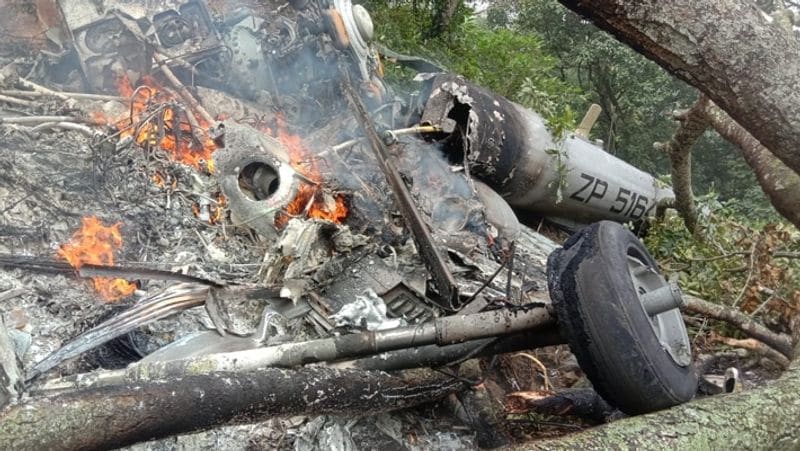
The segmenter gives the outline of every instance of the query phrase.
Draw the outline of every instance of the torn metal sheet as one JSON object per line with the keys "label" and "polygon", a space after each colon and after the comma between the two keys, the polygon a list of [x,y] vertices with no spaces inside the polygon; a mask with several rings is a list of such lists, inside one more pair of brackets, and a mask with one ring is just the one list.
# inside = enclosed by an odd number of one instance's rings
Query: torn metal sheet
{"label": "torn metal sheet", "polygon": [[313,283],[311,275],[329,258],[333,248],[333,244],[330,237],[335,226],[326,222],[314,220],[300,220],[294,219],[289,221],[279,240],[265,259],[263,279],[268,283],[277,283],[281,285],[280,296],[297,302],[311,290]]}
{"label": "torn metal sheet", "polygon": [[371,331],[389,329],[405,326],[406,322],[401,318],[390,319],[387,315],[387,307],[383,300],[372,289],[366,289],[362,295],[356,296],[354,300],[346,304],[337,312],[329,317],[335,321],[335,327],[361,328]]}
{"label": "torn metal sheet", "polygon": [[77,356],[86,351],[134,330],[144,325],[189,308],[199,306],[205,303],[210,287],[194,283],[180,283],[172,286],[161,292],[142,301],[130,309],[106,321],[76,337],[28,370],[25,379],[29,381],[67,360]]}
{"label": "torn metal sheet", "polygon": [[271,306],[263,306],[260,322],[256,330],[250,335],[245,336],[229,335],[223,337],[212,331],[206,331],[186,336],[169,344],[146,356],[140,362],[145,363],[159,361],[167,361],[218,353],[232,352],[253,349],[278,342],[291,340],[288,334],[288,321],[300,317],[308,311],[309,307],[305,305],[298,308],[284,309],[286,315],[282,314]]}
{"label": "torn metal sheet", "polygon": [[342,270],[348,277],[338,277],[322,288],[321,292],[326,298],[329,304],[329,309],[337,311],[343,308],[367,289],[374,291],[387,304],[389,316],[393,318],[402,318],[413,323],[425,318],[430,318],[436,313],[433,308],[423,302],[425,291],[425,268],[409,266],[392,266],[387,260],[391,261],[392,257],[381,258],[374,254],[365,256],[349,264],[342,265]]}

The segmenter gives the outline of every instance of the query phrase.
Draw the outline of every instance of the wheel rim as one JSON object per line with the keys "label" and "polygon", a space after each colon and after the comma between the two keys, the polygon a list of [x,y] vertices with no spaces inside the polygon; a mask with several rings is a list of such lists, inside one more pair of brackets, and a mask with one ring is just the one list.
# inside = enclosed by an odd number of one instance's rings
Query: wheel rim
{"label": "wheel rim", "polygon": [[652,329],[662,347],[677,365],[684,367],[689,365],[692,361],[689,339],[680,311],[677,307],[652,315],[645,309],[644,295],[669,286],[662,276],[653,268],[645,263],[646,259],[638,253],[636,249],[630,249],[628,253],[628,268],[635,291],[645,314],[648,318]]}

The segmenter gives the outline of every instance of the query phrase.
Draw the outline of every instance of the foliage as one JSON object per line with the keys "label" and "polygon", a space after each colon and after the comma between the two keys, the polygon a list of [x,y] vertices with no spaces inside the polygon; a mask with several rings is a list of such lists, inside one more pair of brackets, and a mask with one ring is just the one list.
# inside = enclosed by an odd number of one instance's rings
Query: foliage
{"label": "foliage", "polygon": [[674,126],[664,118],[664,113],[677,107],[683,99],[692,99],[693,91],[677,81],[656,65],[564,8],[555,1],[522,0],[518,3],[519,13],[514,26],[518,29],[533,30],[542,37],[546,49],[558,58],[560,63],[558,69],[563,78],[591,93],[591,100],[601,106],[604,112],[594,131],[597,136],[603,139],[609,151],[616,154],[649,172],[655,172],[661,167],[663,171],[665,159],[652,148],[653,142],[668,139]]}
{"label": "foliage", "polygon": [[[562,99],[582,99],[581,91],[558,77],[556,70],[557,60],[544,51],[541,39],[530,33],[523,33],[503,27],[492,26],[466,8],[456,17],[460,20],[453,23],[450,33],[432,38],[425,32],[430,26],[430,15],[417,12],[413,3],[396,2],[391,4],[374,1],[368,4],[376,26],[377,40],[393,50],[403,53],[422,56],[433,60],[478,84],[535,110],[547,118],[561,118],[572,113],[565,112],[568,105]],[[408,74],[394,65],[387,65],[390,79],[401,86],[408,86]]]}
{"label": "foliage", "polygon": [[565,151],[564,146],[564,140],[569,132],[575,128],[575,119],[572,110],[567,106],[559,116],[554,113],[550,114],[548,121],[548,127],[554,138],[554,147],[544,150],[552,159],[557,177],[549,182],[547,186],[550,191],[554,192],[557,205],[563,201],[564,190],[567,186],[567,175],[569,168],[567,164],[569,156]]}
{"label": "foliage", "polygon": [[778,325],[785,330],[789,330],[788,318],[795,317],[800,303],[800,233],[788,225],[772,223],[755,226],[742,223],[741,217],[729,203],[723,204],[716,200],[716,195],[712,192],[699,201],[699,222],[704,234],[704,240],[697,240],[684,227],[681,219],[675,215],[671,215],[653,224],[645,240],[647,247],[661,263],[666,274],[678,274],[682,288],[688,293],[723,304],[735,306],[747,313],[763,316],[768,323]]}

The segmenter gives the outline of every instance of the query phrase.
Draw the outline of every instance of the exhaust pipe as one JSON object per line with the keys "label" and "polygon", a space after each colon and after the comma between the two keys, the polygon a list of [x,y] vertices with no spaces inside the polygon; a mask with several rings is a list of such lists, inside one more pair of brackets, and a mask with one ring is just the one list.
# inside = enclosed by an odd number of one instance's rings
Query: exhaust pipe
{"label": "exhaust pipe", "polygon": [[287,152],[279,141],[247,126],[231,121],[226,121],[225,126],[224,147],[214,152],[214,159],[219,172],[218,179],[222,191],[228,200],[233,223],[250,227],[267,239],[277,238],[277,231],[275,227],[275,215],[290,204],[298,192],[300,181],[295,170],[290,166]]}

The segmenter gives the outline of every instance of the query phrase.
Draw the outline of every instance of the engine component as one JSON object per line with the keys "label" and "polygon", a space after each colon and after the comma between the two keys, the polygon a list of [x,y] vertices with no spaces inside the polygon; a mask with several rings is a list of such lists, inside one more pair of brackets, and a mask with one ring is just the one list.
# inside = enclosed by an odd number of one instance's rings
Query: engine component
{"label": "engine component", "polygon": [[[84,76],[90,88],[99,91],[116,92],[118,80],[113,79],[125,70],[142,74],[150,71],[153,57],[145,42],[156,44],[167,59],[180,57],[200,72],[209,73],[217,72],[217,62],[209,61],[209,57],[220,55],[223,49],[219,36],[205,3],[200,0],[161,0],[156,8],[148,2],[133,2],[118,0],[100,0],[93,3],[93,8],[86,8],[85,2],[73,0],[59,1],[66,28],[74,39],[74,44]],[[204,64],[209,67],[198,68]]]}
{"label": "engine component", "polygon": [[353,6],[350,0],[334,0],[334,7],[340,14],[349,39],[350,48],[357,63],[362,80],[367,81],[371,79],[370,63],[377,60],[376,54],[369,44],[371,40],[373,32],[372,20],[364,7],[360,5]]}
{"label": "engine component", "polygon": [[300,182],[290,164],[288,156],[280,142],[247,126],[228,121],[225,125],[225,147],[216,151],[214,156],[219,172],[218,180],[223,193],[227,198],[234,224],[244,225],[253,229],[266,238],[276,238],[275,221],[275,214],[288,205],[295,196]]}
{"label": "engine component", "polygon": [[359,87],[372,98],[380,100],[385,97],[386,89],[381,79],[382,71],[378,55],[370,43],[375,30],[368,13],[363,6],[353,6],[349,0],[337,0],[331,8],[326,4],[287,10],[274,14],[256,16],[252,12],[237,14],[225,22],[223,40],[231,51],[231,63],[227,71],[226,90],[252,100],[258,100],[261,92],[269,93],[273,103],[290,116],[302,117],[305,123],[312,123],[330,116],[330,112],[324,109],[339,106],[339,102],[322,102],[318,100],[340,96],[338,64],[344,63],[351,67],[359,82]]}

